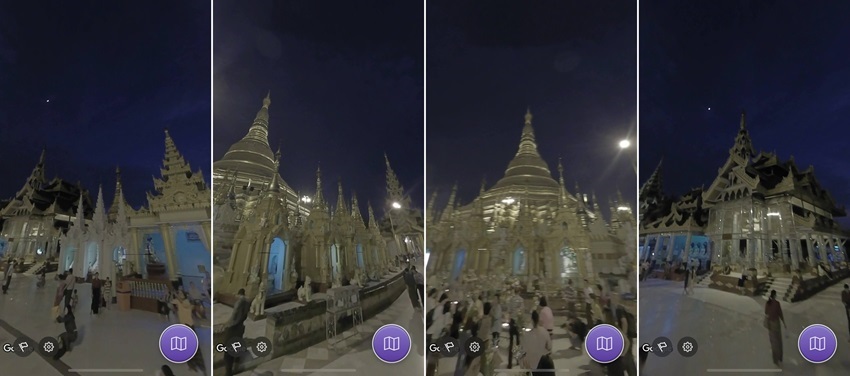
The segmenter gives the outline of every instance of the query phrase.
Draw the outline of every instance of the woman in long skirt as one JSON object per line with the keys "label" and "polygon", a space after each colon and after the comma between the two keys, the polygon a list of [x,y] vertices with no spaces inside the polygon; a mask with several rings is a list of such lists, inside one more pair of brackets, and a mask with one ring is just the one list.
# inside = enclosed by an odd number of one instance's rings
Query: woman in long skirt
{"label": "woman in long skirt", "polygon": [[776,299],[776,290],[771,290],[770,297],[765,306],[765,314],[766,326],[769,332],[769,336],[772,353],[772,358],[775,365],[780,367],[783,359],[782,328],[779,321],[787,329],[781,307],[781,305]]}

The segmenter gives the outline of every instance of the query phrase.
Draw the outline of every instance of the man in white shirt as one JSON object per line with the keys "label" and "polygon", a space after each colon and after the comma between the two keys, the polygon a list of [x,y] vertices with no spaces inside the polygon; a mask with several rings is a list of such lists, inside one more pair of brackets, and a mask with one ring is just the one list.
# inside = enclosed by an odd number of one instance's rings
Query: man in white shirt
{"label": "man in white shirt", "polygon": [[67,274],[65,281],[64,302],[66,307],[71,311],[71,299],[75,288],[76,278],[73,273],[73,268],[69,268]]}

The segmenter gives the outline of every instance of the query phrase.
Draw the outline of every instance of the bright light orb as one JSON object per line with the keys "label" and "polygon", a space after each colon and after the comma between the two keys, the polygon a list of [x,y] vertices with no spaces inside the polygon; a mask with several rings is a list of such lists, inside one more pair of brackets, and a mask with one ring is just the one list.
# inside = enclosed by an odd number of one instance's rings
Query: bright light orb
{"label": "bright light orb", "polygon": [[623,140],[619,142],[619,146],[621,149],[625,149],[630,147],[631,144],[629,140]]}
{"label": "bright light orb", "polygon": [[401,208],[401,204],[397,202],[393,202],[392,205],[393,208],[395,209],[399,209]]}

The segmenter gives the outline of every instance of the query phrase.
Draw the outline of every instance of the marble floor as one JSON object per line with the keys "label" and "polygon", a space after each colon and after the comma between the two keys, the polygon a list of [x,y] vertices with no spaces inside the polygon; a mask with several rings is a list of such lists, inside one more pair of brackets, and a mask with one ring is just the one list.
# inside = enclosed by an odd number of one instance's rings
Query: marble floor
{"label": "marble floor", "polygon": [[[325,376],[333,374],[366,375],[423,375],[425,367],[424,320],[421,310],[414,309],[406,292],[405,292],[386,310],[367,320],[355,329],[340,334],[345,340],[347,350],[330,350],[326,341],[294,354],[288,355],[271,360],[251,371],[242,373],[238,376],[264,375],[306,375]],[[372,352],[371,341],[374,333],[384,324],[397,324],[405,328],[410,335],[413,345],[409,354],[403,361],[395,364],[385,364]]]}
{"label": "marble floor", "polygon": [[[744,296],[712,289],[699,284],[689,296],[682,293],[682,283],[654,279],[650,279],[640,284],[640,325],[639,329],[640,343],[652,342],[656,337],[663,336],[676,343],[684,336],[690,336],[698,342],[697,353],[689,358],[681,356],[676,352],[665,357],[649,355],[642,375],[697,374],[715,373],[738,374],[776,374],[821,376],[844,375],[850,373],[850,341],[847,318],[840,300],[840,293],[844,283],[850,283],[850,279],[846,279],[806,300],[794,303],[780,302],[788,328],[783,333],[784,364],[781,369],[772,364],[768,333],[762,324],[765,301],[762,297]],[[797,340],[802,330],[812,324],[822,324],[832,328],[838,339],[837,354],[824,364],[812,364],[803,359],[797,347]]]}
{"label": "marble floor", "polygon": [[[165,322],[157,314],[133,310],[126,312],[118,311],[115,305],[97,315],[90,315],[88,307],[91,297],[90,284],[79,284],[77,289],[79,296],[79,305],[76,310],[79,338],[74,348],[59,361],[49,360],[36,353],[23,358],[16,355],[0,352],[1,373],[12,375],[59,375],[152,374],[161,366],[169,363],[161,354],[158,347],[159,335],[170,323]],[[45,288],[36,288],[36,277],[15,274],[7,295],[0,295],[0,344],[10,342],[23,335],[36,341],[46,337],[57,337],[65,328],[50,318],[54,294],[58,284],[53,279],[54,274],[49,274]],[[210,360],[211,344],[209,323],[198,323],[200,348],[206,361]],[[177,375],[193,375],[186,365],[172,365],[171,367]]]}

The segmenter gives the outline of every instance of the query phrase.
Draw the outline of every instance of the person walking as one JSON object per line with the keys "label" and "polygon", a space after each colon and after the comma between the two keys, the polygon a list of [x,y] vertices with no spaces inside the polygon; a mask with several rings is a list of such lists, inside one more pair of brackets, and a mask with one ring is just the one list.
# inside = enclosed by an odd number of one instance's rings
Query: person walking
{"label": "person walking", "polygon": [[99,277],[99,273],[95,273],[91,281],[92,294],[91,299],[91,314],[98,314],[99,310],[102,305],[101,297],[102,285],[102,281]]}
{"label": "person walking", "polygon": [[573,285],[573,281],[568,278],[567,285],[564,290],[564,298],[566,303],[566,307],[568,316],[575,314],[576,300],[576,291]]}
{"label": "person walking", "polygon": [[850,329],[850,285],[846,284],[844,284],[844,289],[841,294],[841,299],[845,309],[846,314],[848,321],[848,329]]}
{"label": "person walking", "polygon": [[526,354],[522,360],[522,367],[531,371],[532,375],[536,376],[545,375],[554,375],[553,369],[554,365],[550,356],[552,349],[552,341],[550,333],[540,325],[540,316],[536,311],[532,311],[531,317],[533,326],[532,330],[524,334],[523,346]]}
{"label": "person walking", "polygon": [[547,330],[551,337],[553,333],[554,327],[554,315],[552,309],[548,305],[548,303],[545,297],[541,297],[539,300],[539,305],[540,307],[539,312],[539,316],[540,326]]}
{"label": "person walking", "polygon": [[685,269],[684,284],[683,294],[687,295],[689,292],[689,284],[691,275],[690,274],[690,270],[686,265]]}
{"label": "person walking", "polygon": [[773,361],[776,366],[780,367],[783,360],[782,327],[780,327],[780,320],[783,327],[787,330],[787,326],[785,322],[783,313],[781,308],[781,304],[776,300],[776,290],[771,290],[769,298],[765,306],[765,325],[769,332],[769,336],[772,353]]}
{"label": "person walking", "polygon": [[76,277],[73,273],[73,268],[69,268],[67,272],[65,279],[64,300],[65,306],[66,307],[71,310],[73,309],[71,302],[72,302],[73,292],[75,291]]}
{"label": "person walking", "polygon": [[14,271],[14,260],[10,260],[7,262],[6,269],[4,275],[4,283],[2,287],[3,294],[7,294],[8,288],[9,288]]}
{"label": "person walking", "polygon": [[690,281],[688,284],[688,294],[693,294],[694,292],[694,286],[697,282],[697,268],[695,265],[691,265],[691,269],[688,273],[689,275]]}

